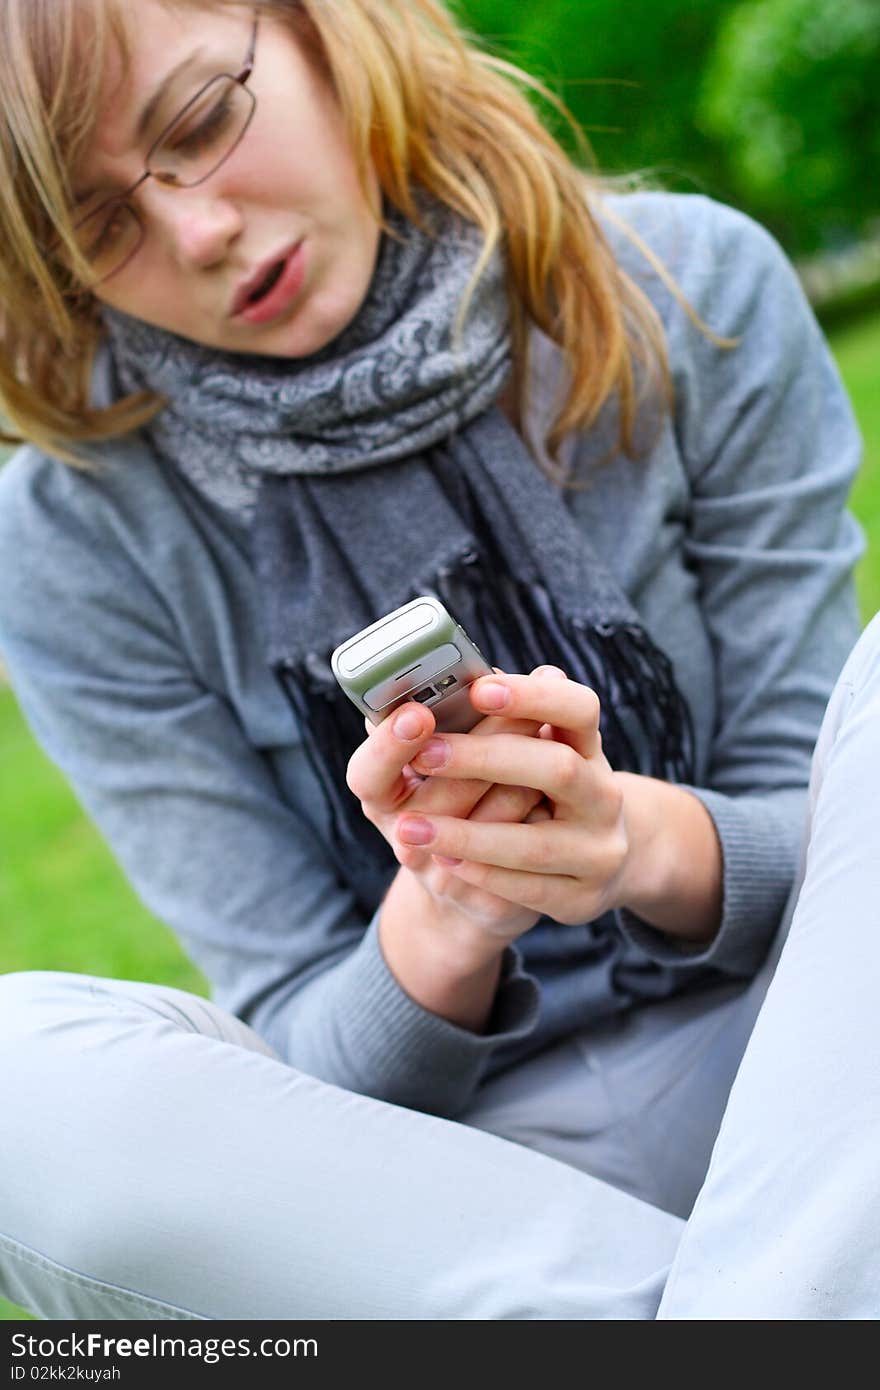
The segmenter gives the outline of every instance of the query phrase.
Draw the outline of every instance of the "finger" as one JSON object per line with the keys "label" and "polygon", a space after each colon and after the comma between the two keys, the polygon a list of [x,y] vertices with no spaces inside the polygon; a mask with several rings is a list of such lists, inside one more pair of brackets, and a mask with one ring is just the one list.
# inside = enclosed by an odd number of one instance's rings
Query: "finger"
{"label": "finger", "polygon": [[[531,788],[493,785],[478,780],[425,778],[408,766],[403,772],[404,777],[412,779],[410,795],[406,802],[407,812],[432,816],[437,814],[498,822],[520,822],[542,798],[541,793]],[[417,871],[429,861],[428,851],[420,852],[411,847],[404,861],[408,868]]]}
{"label": "finger", "polygon": [[546,915],[561,923],[571,925],[589,923],[608,909],[605,889],[609,875],[607,866],[598,866],[595,874],[591,872],[589,880],[572,876],[549,875],[495,866],[463,858],[438,871],[446,876],[444,881],[451,899],[454,893],[453,880],[485,895],[492,900],[510,903],[538,916]]}
{"label": "finger", "polygon": [[435,723],[433,714],[418,702],[408,701],[390,714],[354,752],[349,760],[346,777],[347,786],[363,802],[376,803],[380,808],[391,809],[412,789],[403,775],[403,769],[434,731]]}
{"label": "finger", "polygon": [[[456,815],[464,817],[475,814],[475,808],[480,806],[480,819],[520,820],[539,798],[528,788],[524,797],[495,789],[500,794],[498,804],[485,805],[486,795],[493,795],[489,782],[480,783],[477,779],[456,778],[450,775],[428,781],[423,768],[419,775],[423,783],[427,782],[427,789],[421,793],[416,809]],[[545,723],[539,727],[535,720],[511,718],[503,714],[498,716],[487,715],[470,731],[471,736],[482,737],[502,731],[534,737],[552,738],[553,734],[552,726]],[[533,669],[532,676],[544,674],[551,678],[566,679],[565,674],[560,668],[550,665],[543,665]],[[505,673],[501,668],[492,667],[493,674],[504,677]],[[437,792],[437,786],[443,786],[443,792]]]}
{"label": "finger", "polygon": [[417,773],[408,765],[402,769],[402,778],[407,788],[411,793],[429,781],[426,777]]}
{"label": "finger", "polygon": [[[575,815],[582,821],[589,819],[591,803],[601,810],[601,798],[590,798],[597,781],[607,775],[607,763],[597,757],[590,761],[569,745],[553,740],[500,733],[491,738],[472,740],[468,736],[450,734],[429,739],[420,755],[413,760],[413,770],[434,780],[453,778],[477,779],[487,783],[529,787],[546,795],[562,817],[568,819]],[[445,756],[446,760],[440,767],[431,761],[435,757]]]}
{"label": "finger", "polygon": [[[517,823],[525,820],[529,813],[545,799],[540,791],[526,786],[506,786],[495,784],[481,799],[472,810],[468,818],[472,821],[503,823]],[[432,781],[431,785],[443,785]]]}
{"label": "finger", "polygon": [[[496,823],[514,823],[525,822],[536,823],[553,817],[541,793],[527,787],[507,787],[494,785],[482,798],[469,813],[469,820]],[[427,806],[413,800],[407,803],[407,810],[411,813],[422,810],[431,818]],[[442,864],[457,864],[459,860],[433,855],[434,860]],[[438,788],[447,785],[436,780],[428,785]],[[424,850],[422,860],[428,854]],[[408,860],[408,866],[412,867],[412,861]],[[539,809],[543,814],[537,815]]]}
{"label": "finger", "polygon": [[[539,675],[556,679],[565,678],[565,674],[560,668],[550,665],[542,665],[533,669],[529,677],[530,679]],[[469,687],[469,693],[472,703],[474,703],[474,693],[478,691],[481,683],[491,680],[492,676],[483,676],[475,679]],[[499,677],[502,683],[506,678],[507,674],[500,668],[492,667],[493,676]],[[505,717],[505,710],[500,717]],[[482,708],[481,712],[486,713]]]}
{"label": "finger", "polygon": [[[489,783],[475,779],[449,777],[442,779],[429,779],[414,768],[412,787],[419,795],[407,805],[414,810],[466,817],[493,791]],[[469,738],[484,738],[502,731],[517,733],[527,737],[537,737],[538,725],[533,719],[510,719],[500,715],[483,717],[468,733]],[[500,809],[500,813],[489,818],[519,821],[536,799],[531,791],[525,801],[510,802],[510,798],[505,789],[504,795],[510,803],[509,810]],[[504,674],[497,668],[493,668],[498,674]]]}
{"label": "finger", "polygon": [[543,793],[530,787],[493,785],[477,779],[446,779],[422,777],[413,771],[412,795],[407,804],[407,810],[413,813],[447,815],[465,819],[470,817],[485,821],[520,821],[541,799]]}
{"label": "finger", "polygon": [[[371,780],[389,742],[386,737],[394,715],[390,715],[378,725],[364,715],[364,728],[368,738],[374,738],[382,729],[382,742],[369,758],[358,747],[349,762],[347,781],[350,789],[365,802],[367,798],[366,792],[357,791],[357,787],[373,785],[381,799],[391,796],[392,806],[398,803],[402,794],[425,782],[424,774],[411,775],[400,769],[403,781],[398,781],[399,758],[393,758],[380,783]],[[424,800],[425,808],[444,810],[451,815],[467,815],[489,788],[473,783],[458,786],[451,780],[447,789],[431,791]],[[489,714],[470,730],[471,737],[485,738],[503,728],[516,734],[537,735],[538,727],[534,720],[526,719],[510,720],[500,714]],[[410,759],[432,731],[429,726],[410,746]],[[400,751],[392,741],[392,756]],[[417,713],[421,715],[425,706],[417,705]]]}
{"label": "finger", "polygon": [[[362,801],[372,803],[388,812],[422,786],[402,770],[433,732],[436,721],[429,709],[417,702],[408,701],[376,726],[365,716],[366,740],[357,748],[349,761],[346,779],[348,787]],[[487,791],[487,786],[465,786],[460,783],[443,794],[432,792],[425,797],[426,806],[465,816]],[[503,727],[534,736],[537,732],[537,724],[528,718],[513,720],[506,716],[488,715],[470,732],[470,736],[485,737]],[[410,738],[400,738],[396,732],[401,715],[414,718],[415,735]],[[492,668],[495,673],[503,675],[499,668]]]}
{"label": "finger", "polygon": [[[433,897],[454,904],[457,911],[479,923],[484,930],[494,933],[497,928],[501,942],[514,939],[536,922],[540,914],[468,884],[445,866],[433,861],[423,875]],[[450,861],[453,868],[459,861]]]}
{"label": "finger", "polygon": [[[443,778],[429,779],[421,764],[411,770],[422,779],[424,786],[419,809],[435,809],[439,812],[456,815],[467,816],[491,788],[491,783],[475,777],[449,775]],[[501,730],[516,733],[524,737],[537,737],[537,726],[534,720],[509,720],[497,718],[484,720],[467,734],[456,737],[472,739],[484,739],[490,735],[497,736]],[[421,743],[420,748],[424,748],[428,740]]]}
{"label": "finger", "polygon": [[[583,875],[585,854],[583,827],[569,826],[556,819],[539,825],[483,823],[455,818],[433,816],[429,819],[414,815],[408,810],[396,819],[394,838],[404,849],[415,845],[432,853],[469,861],[495,868],[519,871],[528,875],[550,876],[574,880]],[[427,841],[420,833],[424,826],[432,833]]]}
{"label": "finger", "polygon": [[[601,750],[598,732],[601,707],[596,693],[588,686],[560,677],[557,668],[542,667],[528,675],[509,674],[479,677],[471,686],[470,697],[475,708],[485,713],[502,713],[509,718],[527,718],[552,725],[562,742],[566,743],[587,759]],[[493,704],[493,696],[499,691],[506,694],[506,703]]]}
{"label": "finger", "polygon": [[[484,781],[463,778],[429,779],[408,765],[402,772],[404,786],[393,806],[387,809],[392,811],[406,800],[407,810],[429,814],[442,814],[464,818],[477,813],[476,808],[482,807],[479,817],[499,821],[521,821],[530,808],[540,799],[540,794],[529,788],[494,787]],[[536,737],[537,727],[534,720],[510,720],[500,717],[484,717],[466,737],[486,737],[502,729],[515,731],[526,737]],[[410,849],[405,858],[406,867],[417,872],[428,863],[430,855]],[[486,807],[486,798],[493,798]]]}
{"label": "finger", "polygon": [[567,921],[562,905],[566,901],[564,885],[576,885],[576,880],[553,877],[506,869],[471,861],[451,858],[439,861],[443,866],[448,895],[451,901],[467,901],[466,897],[459,898],[459,891],[463,894],[479,892],[492,899],[521,907],[539,916],[547,915],[561,922]]}

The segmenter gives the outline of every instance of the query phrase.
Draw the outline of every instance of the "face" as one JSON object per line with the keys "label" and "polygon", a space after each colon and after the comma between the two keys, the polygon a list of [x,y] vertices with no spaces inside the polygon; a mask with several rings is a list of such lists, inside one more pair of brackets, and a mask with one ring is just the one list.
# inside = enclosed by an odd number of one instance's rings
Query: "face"
{"label": "face", "polygon": [[[93,291],[100,302],[199,343],[235,352],[300,357],[319,351],[353,319],[368,290],[381,234],[375,219],[381,203],[378,182],[372,174],[367,199],[361,192],[343,124],[333,93],[288,29],[265,13],[260,18],[253,71],[246,85],[256,98],[256,109],[241,143],[204,183],[175,188],[149,177],[131,196],[144,228],[143,242],[131,261]],[[83,206],[87,211],[133,184],[143,172],[145,155],[156,137],[204,83],[217,73],[237,73],[245,61],[254,18],[248,10],[169,8],[156,0],[138,0],[129,37],[131,60],[125,79],[119,54],[112,54],[104,84],[96,139],[76,172],[76,193],[94,193]],[[242,311],[232,313],[254,275],[282,260],[285,266],[275,289]],[[192,61],[172,80],[141,139],[133,134],[142,109],[163,78],[193,54]]]}

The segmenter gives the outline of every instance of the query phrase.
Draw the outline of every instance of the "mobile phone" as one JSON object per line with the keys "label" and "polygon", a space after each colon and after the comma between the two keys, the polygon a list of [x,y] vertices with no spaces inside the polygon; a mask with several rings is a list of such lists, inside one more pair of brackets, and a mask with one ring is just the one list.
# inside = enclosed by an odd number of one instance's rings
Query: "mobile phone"
{"label": "mobile phone", "polygon": [[438,731],[467,732],[484,716],[470,703],[467,687],[479,677],[493,672],[482,653],[437,597],[425,594],[394,610],[336,647],[330,661],[335,678],[351,700],[372,723],[378,725],[398,706],[412,699],[431,707]]}

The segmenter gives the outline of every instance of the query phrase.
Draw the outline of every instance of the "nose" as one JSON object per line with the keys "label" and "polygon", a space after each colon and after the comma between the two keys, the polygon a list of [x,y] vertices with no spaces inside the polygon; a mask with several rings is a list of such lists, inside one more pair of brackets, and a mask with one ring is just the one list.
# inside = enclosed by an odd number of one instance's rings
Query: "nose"
{"label": "nose", "polygon": [[177,187],[164,185],[151,178],[139,191],[142,216],[148,228],[162,238],[178,263],[186,269],[208,268],[222,261],[242,229],[242,216],[236,204],[207,187]]}

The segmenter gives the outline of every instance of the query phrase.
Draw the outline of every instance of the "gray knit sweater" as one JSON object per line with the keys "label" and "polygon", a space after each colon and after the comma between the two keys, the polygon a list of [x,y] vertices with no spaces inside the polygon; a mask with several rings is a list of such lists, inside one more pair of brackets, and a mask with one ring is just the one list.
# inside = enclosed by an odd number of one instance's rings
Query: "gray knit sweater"
{"label": "gray knit sweater", "polygon": [[[262,660],[253,569],[244,530],[159,462],[144,438],[135,437],[93,448],[102,468],[90,477],[25,447],[0,474],[0,646],[22,706],[39,741],[68,777],[148,907],[171,927],[211,982],[215,1000],[252,1024],[292,1065],[353,1090],[445,1115],[459,1114],[486,1073],[634,1000],[620,994],[601,950],[580,967],[529,969],[527,939],[508,953],[488,1031],[476,1036],[427,1012],[406,995],[383,963],[374,916],[364,919],[344,882],[292,712]],[[861,449],[851,410],[793,271],[772,239],[750,219],[701,197],[645,193],[608,200],[662,259],[699,315],[718,333],[743,338],[735,351],[721,351],[693,326],[650,265],[612,223],[607,231],[619,260],[655,303],[665,327],[676,393],[675,409],[649,457],[594,469],[589,491],[565,494],[568,505],[670,659],[693,714],[698,751],[693,790],[714,818],[724,855],[724,921],[710,948],[690,952],[627,913],[617,913],[617,931],[642,965],[643,999],[753,973],[775,932],[797,865],[811,752],[832,684],[859,630],[851,573],[863,543],[844,507]],[[552,407],[560,360],[552,344],[536,337],[533,371],[533,432],[539,436]],[[105,356],[96,373],[95,400],[113,398],[112,368]],[[589,465],[596,440],[572,436],[566,454]]]}

